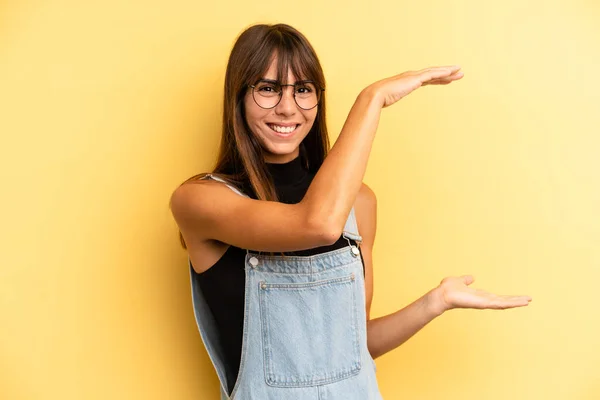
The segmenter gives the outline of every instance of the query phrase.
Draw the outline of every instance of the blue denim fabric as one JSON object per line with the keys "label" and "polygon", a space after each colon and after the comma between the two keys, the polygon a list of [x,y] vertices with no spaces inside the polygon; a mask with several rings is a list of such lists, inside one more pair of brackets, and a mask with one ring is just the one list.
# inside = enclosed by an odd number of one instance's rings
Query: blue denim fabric
{"label": "blue denim fabric", "polygon": [[[221,400],[382,400],[377,384],[375,363],[367,350],[365,296],[363,267],[357,248],[349,242],[348,247],[312,256],[271,256],[247,250],[244,264],[245,276],[245,299],[242,353],[239,372],[234,388],[228,388],[225,372],[225,360],[212,314],[206,303],[193,273],[191,282],[193,303],[196,320],[202,339],[220,381]],[[353,208],[346,222],[343,235],[347,239],[360,240]],[[208,175],[203,178],[211,178],[225,183],[238,194],[246,196],[231,185],[215,176]]]}

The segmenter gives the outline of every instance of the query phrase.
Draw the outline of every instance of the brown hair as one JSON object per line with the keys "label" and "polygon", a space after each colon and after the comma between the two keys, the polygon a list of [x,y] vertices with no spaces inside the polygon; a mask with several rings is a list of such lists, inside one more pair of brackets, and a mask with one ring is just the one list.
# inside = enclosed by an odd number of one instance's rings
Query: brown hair
{"label": "brown hair", "polygon": [[[262,147],[250,130],[245,117],[244,98],[249,85],[255,83],[267,71],[274,56],[277,55],[277,79],[283,83],[287,83],[288,68],[297,78],[313,80],[320,88],[325,88],[325,80],[321,65],[315,51],[304,35],[288,24],[277,24],[273,25],[260,24],[249,27],[239,35],[230,54],[225,78],[222,128],[220,147],[216,164],[211,173],[237,186],[248,182],[258,200],[279,201],[272,179],[265,164]],[[326,123],[325,96],[321,96],[318,106],[316,119],[309,133],[300,145],[300,156],[302,164],[308,171],[316,173],[322,164],[330,148]],[[182,184],[198,180],[208,174],[203,172],[188,179]],[[179,235],[182,246],[187,247],[180,231]]]}

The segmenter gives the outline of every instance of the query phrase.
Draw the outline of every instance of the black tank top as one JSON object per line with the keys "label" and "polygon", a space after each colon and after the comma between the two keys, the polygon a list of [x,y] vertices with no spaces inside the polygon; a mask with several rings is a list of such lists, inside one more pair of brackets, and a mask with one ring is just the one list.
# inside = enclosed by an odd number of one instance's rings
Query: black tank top
{"label": "black tank top", "polygon": [[[238,374],[241,356],[243,329],[245,278],[244,266],[246,250],[231,245],[221,258],[209,269],[198,275],[198,281],[206,301],[213,314],[218,330],[227,361],[227,378],[229,387],[233,387]],[[314,173],[309,172],[302,166],[301,158],[297,157],[292,161],[282,164],[267,163],[268,169],[272,177],[280,202],[288,204],[295,204],[301,201],[314,177]],[[341,236],[335,244],[331,245],[293,252],[285,252],[286,255],[307,256],[332,251],[349,245],[348,241]],[[239,188],[247,195],[256,199],[248,188]],[[349,240],[352,244],[356,244],[353,240]]]}

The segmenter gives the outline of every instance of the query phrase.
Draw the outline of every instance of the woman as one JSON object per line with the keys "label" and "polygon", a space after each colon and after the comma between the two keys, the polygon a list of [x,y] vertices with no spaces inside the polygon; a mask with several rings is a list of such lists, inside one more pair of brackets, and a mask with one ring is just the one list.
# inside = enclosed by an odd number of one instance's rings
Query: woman
{"label": "woman", "polygon": [[222,141],[217,163],[212,173],[194,176],[174,191],[171,201],[172,212],[180,230],[180,238],[189,255],[194,309],[201,336],[221,382],[221,399],[301,400],[306,399],[380,399],[373,359],[399,346],[437,316],[452,308],[508,308],[528,305],[529,296],[498,296],[468,287],[474,280],[469,276],[444,278],[440,285],[397,313],[371,320],[369,314],[373,290],[371,254],[375,235],[376,215],[376,195],[362,182],[381,111],[423,85],[444,85],[464,77],[458,66],[439,67],[407,72],[371,84],[359,93],[335,145],[329,150],[324,97],[325,81],[319,61],[307,39],[291,26],[282,24],[251,26],[238,37],[230,55],[225,80]]}

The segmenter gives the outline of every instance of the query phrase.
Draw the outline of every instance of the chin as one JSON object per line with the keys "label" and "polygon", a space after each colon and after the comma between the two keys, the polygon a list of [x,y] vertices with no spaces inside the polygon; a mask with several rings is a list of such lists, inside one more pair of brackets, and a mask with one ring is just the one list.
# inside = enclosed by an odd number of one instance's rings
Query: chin
{"label": "chin", "polygon": [[285,145],[287,146],[270,146],[266,148],[267,152],[274,155],[279,156],[283,156],[290,155],[294,153],[298,147],[299,146],[289,146]]}
{"label": "chin", "polygon": [[293,155],[297,152],[298,148],[299,147],[291,144],[287,145],[270,145],[265,147],[264,149],[267,154],[272,158],[287,159]]}

